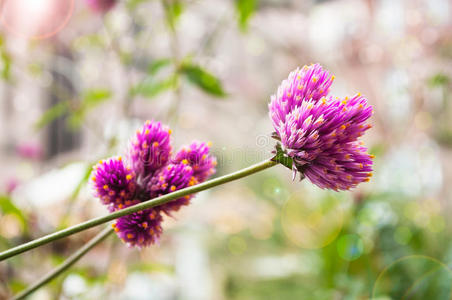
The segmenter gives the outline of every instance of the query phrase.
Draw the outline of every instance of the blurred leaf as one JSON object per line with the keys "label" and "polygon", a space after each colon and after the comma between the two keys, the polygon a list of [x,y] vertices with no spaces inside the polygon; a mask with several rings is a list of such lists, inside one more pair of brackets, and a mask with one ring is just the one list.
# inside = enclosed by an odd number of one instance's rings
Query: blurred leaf
{"label": "blurred leaf", "polygon": [[11,67],[12,59],[9,53],[6,48],[4,39],[1,35],[0,38],[0,50],[1,68],[1,77],[6,80],[10,80],[10,71]]}
{"label": "blurred leaf", "polygon": [[154,61],[149,65],[148,69],[148,73],[152,75],[154,75],[161,69],[171,64],[171,59],[167,58],[163,58],[165,59],[159,59]]}
{"label": "blurred leaf", "polygon": [[149,273],[154,272],[158,272],[172,274],[174,273],[174,267],[170,265],[168,265],[157,263],[141,263],[139,264],[134,264],[129,266],[128,269],[130,271],[136,271]]}
{"label": "blurred leaf", "polygon": [[258,0],[235,0],[236,9],[238,14],[238,19],[239,25],[242,31],[243,31],[247,30],[249,18],[252,16],[256,9]]}
{"label": "blurred leaf", "polygon": [[155,81],[149,77],[143,82],[131,90],[131,93],[141,95],[147,98],[152,98],[165,91],[172,89],[176,86],[177,81],[177,77],[173,75],[166,79],[159,81]]}
{"label": "blurred leaf", "polygon": [[428,79],[428,84],[432,87],[443,86],[447,85],[450,81],[450,78],[446,75],[442,73],[438,73]]}
{"label": "blurred leaf", "polygon": [[165,9],[166,17],[168,23],[170,27],[173,31],[175,30],[176,24],[179,18],[182,13],[184,8],[183,4],[181,0],[163,0],[163,4]]}
{"label": "blurred leaf", "polygon": [[27,224],[25,215],[22,212],[19,208],[15,206],[10,197],[4,195],[0,195],[0,210],[1,210],[3,214],[12,214],[16,216],[21,223],[25,231],[27,228]]}
{"label": "blurred leaf", "polygon": [[129,10],[133,10],[136,9],[137,6],[142,3],[147,1],[149,0],[129,0],[126,5]]}
{"label": "blurred leaf", "polygon": [[28,285],[23,282],[16,279],[13,280],[8,282],[8,285],[12,293],[17,293],[23,290],[27,287],[27,286]]}
{"label": "blurred leaf", "polygon": [[79,128],[82,124],[85,118],[86,114],[89,110],[106,101],[111,99],[112,94],[110,90],[106,89],[89,89],[84,92],[82,98],[80,105],[72,111],[68,119],[68,123],[71,128],[75,129]]}
{"label": "blurred leaf", "polygon": [[43,114],[40,119],[36,122],[35,127],[38,129],[44,128],[43,127],[69,111],[69,103],[68,101],[64,101],[55,105],[49,109],[45,112]]}
{"label": "blurred leaf", "polygon": [[292,158],[288,157],[286,153],[283,151],[280,143],[279,142],[276,146],[277,151],[276,155],[271,160],[279,163],[292,170],[293,161]]}
{"label": "blurred leaf", "polygon": [[207,93],[217,97],[222,97],[226,96],[226,94],[222,87],[221,81],[212,74],[205,70],[199,66],[187,63],[182,66],[180,72],[186,76],[189,81],[197,86]]}
{"label": "blurred leaf", "polygon": [[93,89],[85,91],[85,92],[82,99],[82,106],[83,106],[87,108],[91,108],[105,101],[110,99],[112,95],[111,91],[107,89]]}

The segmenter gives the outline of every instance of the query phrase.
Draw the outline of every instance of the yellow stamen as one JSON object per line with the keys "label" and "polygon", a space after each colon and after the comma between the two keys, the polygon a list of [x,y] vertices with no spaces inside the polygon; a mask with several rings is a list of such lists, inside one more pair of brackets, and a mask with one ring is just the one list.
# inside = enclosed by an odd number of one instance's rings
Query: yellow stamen
{"label": "yellow stamen", "polygon": [[108,185],[104,185],[103,188],[104,190],[108,190],[109,186],[108,188]]}
{"label": "yellow stamen", "polygon": [[172,130],[170,128],[168,131],[169,136],[170,135],[172,134]]}
{"label": "yellow stamen", "polygon": [[176,190],[176,186],[172,185],[170,188],[171,191],[175,191]]}
{"label": "yellow stamen", "polygon": [[127,236],[128,239],[132,239],[134,236],[134,234],[130,233],[128,233]]}
{"label": "yellow stamen", "polygon": [[142,225],[144,229],[145,227],[145,230],[148,226],[147,222],[143,222]]}
{"label": "yellow stamen", "polygon": [[158,147],[159,145],[159,143],[157,141],[153,143],[153,147]]}
{"label": "yellow stamen", "polygon": [[129,175],[126,175],[126,180],[131,180],[132,179],[132,175],[131,174],[127,174]]}
{"label": "yellow stamen", "polygon": [[188,160],[187,159],[183,159],[182,162],[182,164],[187,165],[188,164]]}

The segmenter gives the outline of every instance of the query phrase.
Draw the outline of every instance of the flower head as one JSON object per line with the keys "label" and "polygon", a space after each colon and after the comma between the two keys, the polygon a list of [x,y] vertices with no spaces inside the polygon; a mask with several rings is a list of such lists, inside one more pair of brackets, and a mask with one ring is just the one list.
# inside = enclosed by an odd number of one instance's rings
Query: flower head
{"label": "flower head", "polygon": [[[372,125],[366,123],[372,114],[372,107],[368,105],[367,100],[359,94],[350,99],[347,97],[343,99],[328,97],[317,98],[313,97],[301,98],[299,102],[293,101],[289,98],[273,97],[270,106],[270,113],[276,133],[275,137],[281,142],[284,153],[293,160],[293,169],[299,172],[321,188],[327,188],[335,190],[344,190],[354,187],[359,183],[365,181],[371,176],[372,166],[371,156],[366,153],[366,148],[359,145],[357,141]],[[316,65],[314,70],[307,68],[305,75],[300,80],[306,77],[312,78],[313,74],[319,74],[318,81],[330,77],[326,71],[320,72],[320,66]],[[291,91],[290,82],[297,85],[299,81],[293,80],[294,76],[292,72],[288,80],[284,81],[280,89]],[[323,87],[331,85],[331,79],[323,80],[322,92],[328,91]],[[313,88],[308,90],[317,96],[321,91],[312,92]]]}
{"label": "flower head", "polygon": [[102,201],[102,203],[108,206],[113,210],[122,208],[133,204],[136,189],[135,174],[133,170],[125,166],[121,157],[116,158],[112,158],[99,162],[94,168],[92,177],[92,181],[96,196]]}
{"label": "flower head", "polygon": [[[187,161],[183,161],[182,163],[174,164],[170,164],[164,168],[151,179],[148,185],[148,191],[152,198],[157,197],[197,184],[197,180],[194,176],[193,168],[189,165]],[[158,206],[158,208],[165,212],[168,216],[173,211],[178,211],[183,206],[188,205],[193,195],[188,195],[183,197],[182,197],[165,204]]]}
{"label": "flower head", "polygon": [[185,159],[193,169],[193,174],[198,182],[203,182],[213,174],[215,173],[215,167],[217,163],[215,157],[209,154],[210,147],[208,143],[196,141],[187,146],[183,146],[176,154],[173,162],[178,163],[182,163]]}
{"label": "flower head", "polygon": [[154,208],[151,208],[118,218],[113,225],[113,227],[118,237],[130,246],[144,247],[155,243],[158,241],[162,231],[161,223],[163,219],[159,210]]}
{"label": "flower head", "polygon": [[170,137],[171,131],[168,127],[164,126],[159,122],[147,121],[141,129],[137,130],[135,138],[132,141],[129,151],[129,155],[133,170],[136,172],[137,176],[146,177],[153,174],[157,170],[166,165],[169,161],[171,153]]}
{"label": "flower head", "polygon": [[271,119],[275,127],[282,121],[284,121],[285,116],[296,107],[300,105],[304,101],[311,100],[315,102],[328,95],[330,87],[334,79],[327,70],[325,70],[318,64],[308,66],[304,66],[302,69],[298,68],[294,71],[290,73],[288,78],[282,82],[278,89],[276,95],[271,96],[271,102],[269,106],[271,112]]}

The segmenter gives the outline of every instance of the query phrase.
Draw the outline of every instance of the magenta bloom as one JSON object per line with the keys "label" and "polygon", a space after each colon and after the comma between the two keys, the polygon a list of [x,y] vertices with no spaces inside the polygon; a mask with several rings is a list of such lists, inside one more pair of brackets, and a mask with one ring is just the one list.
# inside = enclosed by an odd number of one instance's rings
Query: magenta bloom
{"label": "magenta bloom", "polygon": [[196,141],[191,144],[187,146],[183,146],[177,153],[173,161],[176,163],[180,163],[186,159],[188,163],[193,169],[193,174],[198,182],[203,182],[213,174],[215,173],[215,167],[217,163],[215,157],[209,154],[210,147],[208,143]]}
{"label": "magenta bloom", "polygon": [[[176,164],[170,164],[164,168],[152,178],[148,185],[148,191],[152,198],[157,197],[197,184],[193,169],[185,159],[182,163]],[[178,211],[181,207],[189,204],[190,200],[195,195],[188,195],[157,207],[170,216],[171,212]]]}
{"label": "magenta bloom", "polygon": [[[297,70],[291,74],[278,90],[278,95],[273,97],[269,106],[270,114],[275,130],[275,137],[281,142],[284,153],[293,160],[293,168],[304,176],[320,187],[336,190],[347,190],[364,181],[368,181],[372,170],[372,157],[366,153],[367,148],[359,146],[357,140],[371,125],[365,122],[372,116],[372,107],[368,105],[367,100],[360,95],[342,100],[333,97],[317,99],[318,95],[325,96],[331,83],[331,78],[327,72],[322,70],[320,66],[316,65],[312,67],[306,67],[301,71]],[[315,85],[307,89],[308,93],[296,87],[307,78],[311,81],[315,75],[316,83],[323,82],[320,86]],[[301,91],[298,100],[288,93],[296,93],[296,89]]]}
{"label": "magenta bloom", "polygon": [[271,102],[269,106],[271,113],[271,118],[274,126],[278,126],[280,122],[284,120],[286,115],[295,108],[301,105],[303,101],[311,100],[315,102],[328,95],[330,87],[335,77],[331,76],[328,71],[324,70],[319,64],[309,66],[305,66],[301,69],[298,68],[294,71],[290,73],[288,78],[282,82],[277,91],[277,94],[271,97]]}
{"label": "magenta bloom", "polygon": [[117,0],[85,0],[86,4],[90,7],[91,10],[97,13],[105,13],[112,9],[116,4],[117,2]]}
{"label": "magenta bloom", "polygon": [[19,156],[26,159],[36,160],[40,160],[43,156],[43,151],[42,147],[38,144],[32,143],[22,143],[17,146],[16,151]]}
{"label": "magenta bloom", "polygon": [[171,150],[170,140],[171,130],[159,122],[147,121],[141,129],[137,130],[135,138],[132,141],[129,151],[129,155],[133,170],[136,172],[137,176],[146,177],[153,174],[157,170],[166,165],[169,161]]}
{"label": "magenta bloom", "polygon": [[121,157],[116,158],[111,158],[104,161],[100,161],[94,168],[92,179],[96,197],[97,197],[106,205],[112,210],[119,209],[133,204],[136,190],[135,173],[129,168],[125,166]]}
{"label": "magenta bloom", "polygon": [[[95,195],[112,211],[120,209],[191,186],[208,177],[215,172],[216,159],[209,154],[209,145],[199,142],[194,142],[189,146],[182,149],[174,159],[171,159],[170,129],[159,122],[147,121],[141,129],[137,130],[136,135],[132,141],[127,154],[128,167],[121,158],[112,158],[105,161],[101,161],[95,166],[92,178]],[[163,213],[169,215],[184,206],[189,204],[194,195],[188,195],[159,206],[119,218],[113,226],[118,236],[130,246],[144,247],[157,242],[162,232]]]}
{"label": "magenta bloom", "polygon": [[145,247],[158,242],[160,236],[162,232],[161,222],[163,221],[162,215],[158,209],[151,208],[118,218],[113,225],[113,227],[119,238],[121,239],[129,246]]}

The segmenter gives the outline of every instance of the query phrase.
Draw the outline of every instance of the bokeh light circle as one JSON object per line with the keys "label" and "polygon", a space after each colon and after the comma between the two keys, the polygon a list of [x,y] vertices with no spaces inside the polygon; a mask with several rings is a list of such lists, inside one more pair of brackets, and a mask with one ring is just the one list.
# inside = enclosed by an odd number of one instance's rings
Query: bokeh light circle
{"label": "bokeh light circle", "polygon": [[45,39],[53,36],[63,29],[69,21],[74,11],[74,0],[5,0],[1,2],[0,23],[6,28],[8,32],[22,37],[36,39]]}
{"label": "bokeh light circle", "polygon": [[283,208],[281,219],[282,227],[289,240],[301,248],[310,249],[318,249],[324,247],[334,241],[341,231],[343,223],[343,210],[339,202],[335,197],[327,196],[314,200],[310,197],[303,198],[298,195],[293,194],[288,199]]}
{"label": "bokeh light circle", "polygon": [[439,300],[448,300],[452,298],[452,271],[443,263],[431,257],[419,255],[412,255],[399,259],[385,268],[378,277],[374,285],[372,293],[372,299],[385,299],[418,300],[432,299]]}

